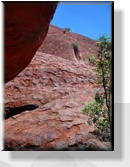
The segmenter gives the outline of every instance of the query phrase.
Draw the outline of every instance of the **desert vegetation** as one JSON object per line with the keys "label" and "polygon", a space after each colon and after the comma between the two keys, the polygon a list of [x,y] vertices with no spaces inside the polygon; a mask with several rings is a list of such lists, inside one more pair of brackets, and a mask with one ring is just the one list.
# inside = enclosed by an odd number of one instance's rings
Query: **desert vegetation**
{"label": "desert vegetation", "polygon": [[64,29],[63,33],[65,34],[67,32],[71,32],[71,28],[67,27],[65,28]]}
{"label": "desert vegetation", "polygon": [[88,114],[93,121],[96,125],[98,133],[105,133],[109,131],[110,131],[111,121],[111,106],[112,108],[111,95],[112,91],[111,90],[111,64],[112,58],[111,43],[110,39],[105,36],[102,36],[96,44],[96,45],[98,48],[98,53],[96,56],[92,55],[88,56],[88,60],[90,63],[90,64],[94,66],[94,68],[96,76],[96,82],[100,88],[100,90],[95,93],[95,97],[93,100],[86,104],[85,108],[83,110],[84,113]]}
{"label": "desert vegetation", "polygon": [[72,43],[73,50],[75,55],[76,59],[80,59],[80,54],[79,47],[77,43]]}

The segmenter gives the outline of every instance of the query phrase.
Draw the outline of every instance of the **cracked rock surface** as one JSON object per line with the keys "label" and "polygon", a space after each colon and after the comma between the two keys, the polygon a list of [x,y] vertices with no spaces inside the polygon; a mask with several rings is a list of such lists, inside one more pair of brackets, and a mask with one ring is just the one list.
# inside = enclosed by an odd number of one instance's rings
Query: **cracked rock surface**
{"label": "cracked rock surface", "polygon": [[37,109],[32,109],[32,111],[28,111],[28,108],[24,107],[24,112],[22,112],[5,120],[5,148],[8,150],[84,150],[94,149],[104,150],[108,147],[100,141],[96,137],[91,134],[95,129],[93,123],[88,122],[88,116],[83,114],[82,110],[87,101],[91,100],[93,98],[96,87],[95,85],[89,82],[89,78],[88,76],[92,75],[91,70],[86,67],[86,65],[81,62],[78,64],[62,58],[39,52],[37,52],[31,64],[12,81],[8,82],[5,86],[5,108],[11,108],[15,109],[21,106],[31,104],[37,105]]}
{"label": "cracked rock surface", "polygon": [[[13,80],[5,84],[5,150],[111,150],[110,142],[101,142],[93,133],[96,127],[87,115],[83,114],[82,110],[87,102],[92,100],[95,96],[96,90],[99,89],[95,82],[95,76],[93,71],[93,67],[86,61],[81,60],[77,62],[74,59],[70,60],[66,58],[45,53],[39,49],[35,55],[29,66],[28,66]],[[10,114],[15,111],[16,114]]]}

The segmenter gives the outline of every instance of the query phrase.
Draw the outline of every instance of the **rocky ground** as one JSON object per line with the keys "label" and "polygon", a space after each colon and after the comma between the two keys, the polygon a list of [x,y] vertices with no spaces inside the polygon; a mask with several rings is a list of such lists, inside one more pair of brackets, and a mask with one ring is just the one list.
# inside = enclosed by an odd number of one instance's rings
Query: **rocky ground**
{"label": "rocky ground", "polygon": [[80,60],[78,61],[72,58],[71,60],[63,57],[49,54],[44,52],[39,49],[33,59],[30,65],[23,70],[15,79],[5,84],[5,150],[111,150],[111,146],[110,142],[105,142],[100,140],[94,133],[96,127],[87,115],[83,114],[82,110],[87,102],[93,99],[98,88],[98,87],[95,83],[95,78],[92,66],[86,61]]}

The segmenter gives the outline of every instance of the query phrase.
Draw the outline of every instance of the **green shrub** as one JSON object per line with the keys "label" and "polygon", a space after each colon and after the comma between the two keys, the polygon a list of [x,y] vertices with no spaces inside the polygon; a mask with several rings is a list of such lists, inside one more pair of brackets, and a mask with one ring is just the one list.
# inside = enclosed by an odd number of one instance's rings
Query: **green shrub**
{"label": "green shrub", "polygon": [[[99,115],[99,113],[100,113],[102,109],[102,105],[99,103],[98,103],[94,100],[90,102],[85,106],[84,110],[83,108],[83,112],[85,112],[89,114],[87,115],[94,114]],[[92,112],[92,113],[91,114],[91,112]]]}
{"label": "green shrub", "polygon": [[89,116],[90,120],[92,120],[94,124],[95,122],[96,127],[99,132],[103,132],[107,130],[109,127],[110,129],[110,123],[106,113],[108,112],[106,108],[105,109],[103,103],[101,103],[97,102],[94,98],[94,100],[86,104],[86,105],[83,110],[83,113],[87,114]]}
{"label": "green shrub", "polygon": [[77,50],[78,50],[78,44],[76,43],[72,43],[72,47]]}
{"label": "green shrub", "polygon": [[112,57],[111,46],[111,42],[107,37],[103,36],[102,36],[97,43],[98,51],[98,55],[96,56],[91,55],[88,57],[88,61],[92,64],[94,65],[96,76],[96,82],[102,89],[102,94],[101,92],[97,92],[95,95],[95,96],[94,100],[86,104],[86,105],[83,110],[84,113],[87,114],[96,126],[99,133],[100,134],[107,131],[110,131],[111,117],[111,63]]}
{"label": "green shrub", "polygon": [[79,48],[77,43],[72,43],[72,48],[73,46],[74,53],[77,59],[80,59],[79,54],[80,53]]}
{"label": "green shrub", "polygon": [[95,63],[95,56],[91,54],[91,56],[90,54],[87,58],[90,64],[94,65]]}
{"label": "green shrub", "polygon": [[71,29],[69,28],[64,28],[63,34],[64,33],[65,34],[67,32],[71,32]]}

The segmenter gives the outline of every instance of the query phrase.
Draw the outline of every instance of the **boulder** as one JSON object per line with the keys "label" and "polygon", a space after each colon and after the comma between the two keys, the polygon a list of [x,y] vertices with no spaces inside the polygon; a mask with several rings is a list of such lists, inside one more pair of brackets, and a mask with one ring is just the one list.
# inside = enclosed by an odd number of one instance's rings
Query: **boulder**
{"label": "boulder", "polygon": [[49,24],[54,14],[57,4],[57,2],[4,2],[4,29],[5,45],[4,43],[5,65],[4,64],[5,71],[4,78],[6,82],[12,79],[28,65],[33,57],[35,53],[45,38],[48,31]]}
{"label": "boulder", "polygon": [[5,122],[5,145],[6,149],[21,150],[58,150],[67,149],[72,146],[81,142],[84,142],[88,135],[88,134],[94,130],[94,126],[92,124],[91,126],[87,123],[88,117],[84,115],[78,113],[73,116],[73,112],[71,115],[64,112],[64,115],[62,114],[57,113],[49,109],[43,112],[42,110],[38,109],[37,109],[33,111],[27,111],[25,112],[8,119]]}

